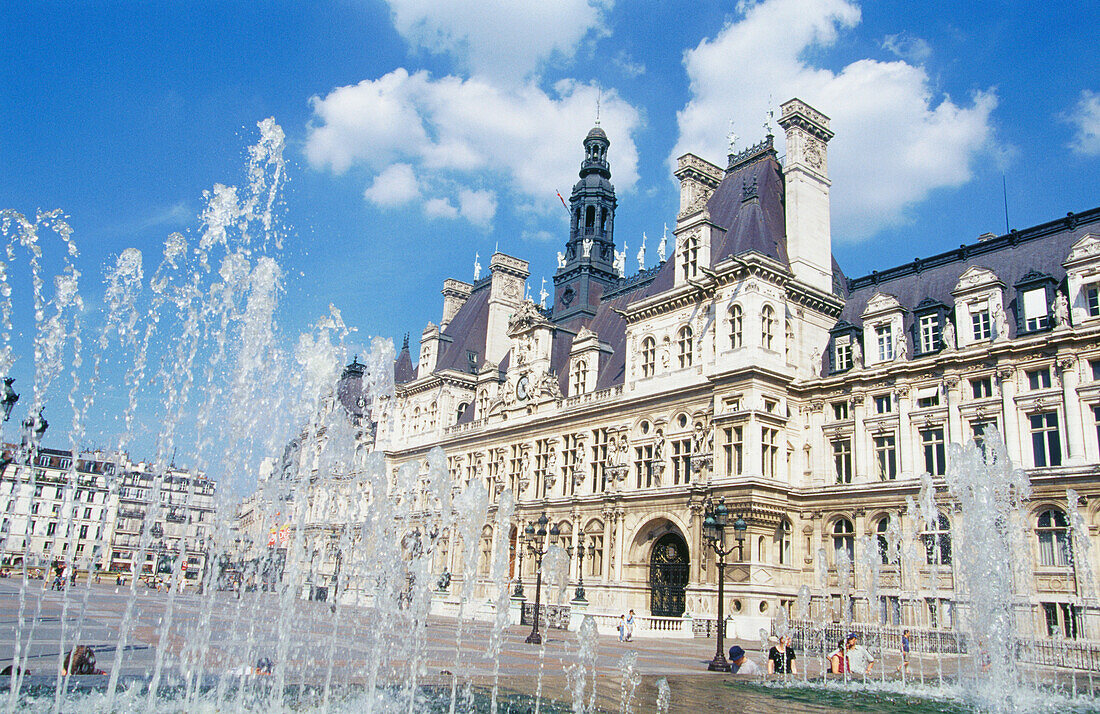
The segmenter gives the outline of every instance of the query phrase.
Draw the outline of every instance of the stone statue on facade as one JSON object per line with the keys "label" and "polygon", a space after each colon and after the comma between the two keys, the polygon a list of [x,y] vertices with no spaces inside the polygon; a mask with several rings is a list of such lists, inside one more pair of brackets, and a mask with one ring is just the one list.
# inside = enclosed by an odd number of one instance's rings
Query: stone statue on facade
{"label": "stone statue on facade", "polygon": [[620,278],[624,277],[625,275],[626,246],[624,245],[624,251],[615,251],[614,255],[615,255],[613,266],[615,271]]}
{"label": "stone statue on facade", "polygon": [[941,339],[944,351],[954,351],[956,348],[956,339],[954,325],[950,318],[946,318],[944,324]]}
{"label": "stone statue on facade", "polygon": [[864,365],[864,357],[861,344],[860,344],[859,340],[853,337],[852,344],[852,360],[853,368],[858,369],[862,369]]}
{"label": "stone statue on facade", "polygon": [[992,314],[994,329],[993,340],[998,341],[1007,340],[1009,336],[1008,333],[1008,322],[1004,310],[1000,304],[994,304],[992,307]]}
{"label": "stone statue on facade", "polygon": [[908,357],[908,342],[907,337],[903,332],[898,335],[895,348],[895,360],[900,361],[905,361]]}
{"label": "stone statue on facade", "polygon": [[558,250],[557,255],[557,267],[560,269],[566,267],[566,258],[564,253]]}
{"label": "stone statue on facade", "polygon": [[1053,314],[1056,329],[1063,329],[1069,327],[1069,308],[1068,301],[1064,293],[1059,290],[1056,294],[1055,298],[1051,306],[1051,310]]}
{"label": "stone statue on facade", "polygon": [[667,223],[665,223],[662,238],[658,246],[658,256],[661,263],[665,262],[667,254]]}
{"label": "stone statue on facade", "polygon": [[593,240],[590,238],[585,238],[582,242],[582,257],[587,259],[591,257],[591,253],[593,245]]}
{"label": "stone statue on facade", "polygon": [[479,260],[479,253],[475,252],[474,271],[473,278],[475,282],[479,279],[481,268]]}
{"label": "stone statue on facade", "polygon": [[637,256],[639,273],[645,269],[646,242],[647,238],[645,232],[643,232],[643,240]]}

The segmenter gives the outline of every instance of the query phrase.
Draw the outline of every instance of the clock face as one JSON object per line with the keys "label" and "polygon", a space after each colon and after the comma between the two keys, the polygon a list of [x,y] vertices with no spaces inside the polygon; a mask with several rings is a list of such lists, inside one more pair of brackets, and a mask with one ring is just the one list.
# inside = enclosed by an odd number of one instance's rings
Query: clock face
{"label": "clock face", "polygon": [[357,405],[361,408],[364,408],[366,405],[366,400],[364,397],[360,396],[357,401]]}
{"label": "clock face", "polygon": [[516,387],[516,395],[518,400],[523,401],[527,399],[529,395],[528,390],[529,384],[529,380],[528,376],[524,375],[519,378]]}

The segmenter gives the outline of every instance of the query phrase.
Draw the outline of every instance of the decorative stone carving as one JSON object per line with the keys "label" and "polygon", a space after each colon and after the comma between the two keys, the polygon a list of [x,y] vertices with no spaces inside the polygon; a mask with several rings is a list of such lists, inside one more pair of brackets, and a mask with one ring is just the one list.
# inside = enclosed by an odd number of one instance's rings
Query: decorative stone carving
{"label": "decorative stone carving", "polygon": [[942,332],[941,339],[944,351],[948,352],[956,350],[956,338],[954,325],[950,318],[946,318],[945,321]]}
{"label": "decorative stone carving", "polygon": [[1055,298],[1051,305],[1051,309],[1054,319],[1055,325],[1055,329],[1067,329],[1069,326],[1069,303],[1064,293],[1059,290],[1056,294]]}

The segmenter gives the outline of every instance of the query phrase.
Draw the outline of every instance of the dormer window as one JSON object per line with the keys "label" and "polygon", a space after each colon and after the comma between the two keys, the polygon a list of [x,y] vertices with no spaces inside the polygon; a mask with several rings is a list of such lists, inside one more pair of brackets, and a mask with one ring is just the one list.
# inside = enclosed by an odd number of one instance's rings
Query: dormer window
{"label": "dormer window", "polygon": [[577,395],[582,393],[586,390],[587,378],[587,365],[585,360],[577,360],[574,364],[572,379],[572,386],[571,395]]}
{"label": "dormer window", "polygon": [[926,298],[914,309],[913,334],[915,349],[915,354],[924,355],[935,353],[943,349],[943,333],[946,328],[948,307],[942,303],[931,298]]}
{"label": "dormer window", "polygon": [[989,340],[992,335],[991,320],[990,311],[987,305],[971,306],[970,313],[972,333],[972,337],[974,342]]}
{"label": "dormer window", "polygon": [[845,337],[842,342],[839,337],[835,346],[835,371],[848,371],[852,366],[852,349],[849,337]]}
{"label": "dormer window", "polygon": [[889,324],[883,324],[875,327],[878,361],[883,362],[893,361],[894,357],[894,342],[892,326]]}
{"label": "dormer window", "polygon": [[1100,286],[1094,284],[1084,287],[1085,306],[1088,317],[1100,317]]}
{"label": "dormer window", "polygon": [[1050,306],[1054,299],[1056,283],[1051,276],[1033,270],[1029,272],[1014,286],[1017,292],[1017,333],[1035,332],[1047,329],[1051,326]]}
{"label": "dormer window", "polygon": [[929,353],[938,349],[940,342],[940,329],[938,315],[934,314],[921,316],[919,320],[919,347],[921,353]]}

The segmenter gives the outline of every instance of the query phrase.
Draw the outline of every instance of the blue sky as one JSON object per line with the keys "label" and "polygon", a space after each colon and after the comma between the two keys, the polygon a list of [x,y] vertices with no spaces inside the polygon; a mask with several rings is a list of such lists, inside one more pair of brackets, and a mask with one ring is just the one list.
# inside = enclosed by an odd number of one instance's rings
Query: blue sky
{"label": "blue sky", "polygon": [[[757,3],[474,0],[322,0],[273,2],[22,2],[0,6],[6,37],[0,57],[0,208],[65,210],[81,249],[85,299],[99,300],[102,268],[129,245],[154,255],[170,231],[197,231],[203,192],[215,183],[240,183],[258,120],[272,115],[286,132],[289,169],[283,214],[288,233],[283,260],[287,275],[280,324],[293,336],[334,304],[364,345],[369,335],[417,337],[428,320],[439,321],[443,278],[471,279],[475,250],[485,264],[494,247],[531,260],[533,293],[552,274],[567,226],[555,189],[567,195],[579,167],[581,139],[596,117],[596,96],[602,97],[602,123],[610,136],[613,179],[620,193],[615,239],[630,246],[631,267],[643,232],[655,240],[675,216],[678,194],[669,166],[685,150],[722,162],[730,120],[743,145],[762,139],[765,111],[796,94],[832,117],[833,253],[850,276],[948,249],[1004,227],[1001,176],[1005,174],[1011,225],[1020,228],[1100,205],[1100,56],[1095,50],[1100,11],[1092,2],[1038,3],[859,2],[840,0],[766,0]],[[28,382],[26,359],[14,373]]]}

